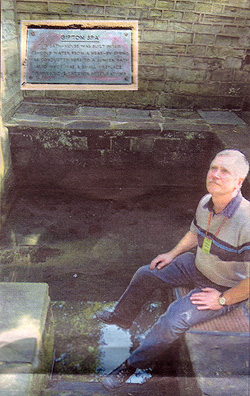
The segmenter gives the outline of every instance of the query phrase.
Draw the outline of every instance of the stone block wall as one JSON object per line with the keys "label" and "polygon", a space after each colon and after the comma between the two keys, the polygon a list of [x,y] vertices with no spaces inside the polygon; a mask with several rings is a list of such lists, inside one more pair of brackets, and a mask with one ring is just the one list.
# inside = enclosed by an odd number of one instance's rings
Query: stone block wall
{"label": "stone block wall", "polygon": [[13,160],[13,166],[16,177],[16,186],[18,190],[38,192],[42,194],[46,191],[63,194],[78,194],[97,199],[127,200],[156,188],[170,186],[186,187],[187,188],[196,186],[200,188],[204,183],[208,163],[214,155],[215,147],[218,152],[218,144],[209,130],[183,132],[166,126],[162,131],[158,130],[151,131],[146,129],[136,130],[122,130],[80,129],[48,128],[19,126],[9,126]]}
{"label": "stone block wall", "polygon": [[164,107],[173,108],[242,108],[247,109],[250,105],[250,52],[249,48],[250,40],[250,2],[246,0],[101,0],[66,0],[62,1],[54,0],[16,0],[16,7],[18,22],[25,20],[57,19],[62,20],[83,20],[90,19],[109,20],[130,19],[139,21],[139,90],[130,92],[112,91],[26,91],[24,96],[33,97],[44,97],[60,99],[75,100],[94,106],[122,106],[142,108]]}
{"label": "stone block wall", "polygon": [[1,48],[1,87],[2,109],[2,117],[4,121],[9,118],[20,104],[23,96],[20,89],[20,54],[19,33],[16,15],[15,2],[11,0],[1,0],[1,19],[2,25]]}
{"label": "stone block wall", "polygon": [[4,222],[10,205],[11,199],[7,196],[13,184],[13,176],[11,166],[11,156],[10,151],[8,129],[4,126],[4,122],[10,117],[19,106],[23,98],[20,88],[19,44],[18,29],[16,15],[15,2],[10,0],[1,0],[1,21],[2,25],[1,36],[1,82],[0,80],[1,89],[0,110],[1,108],[0,121],[0,229],[2,222]]}

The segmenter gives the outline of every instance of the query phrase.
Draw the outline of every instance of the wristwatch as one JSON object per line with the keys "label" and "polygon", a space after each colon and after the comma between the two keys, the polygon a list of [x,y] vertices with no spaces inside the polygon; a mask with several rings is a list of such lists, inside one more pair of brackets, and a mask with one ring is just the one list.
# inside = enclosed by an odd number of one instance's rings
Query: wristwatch
{"label": "wristwatch", "polygon": [[223,306],[225,306],[227,302],[225,297],[224,297],[222,293],[219,297],[219,303]]}

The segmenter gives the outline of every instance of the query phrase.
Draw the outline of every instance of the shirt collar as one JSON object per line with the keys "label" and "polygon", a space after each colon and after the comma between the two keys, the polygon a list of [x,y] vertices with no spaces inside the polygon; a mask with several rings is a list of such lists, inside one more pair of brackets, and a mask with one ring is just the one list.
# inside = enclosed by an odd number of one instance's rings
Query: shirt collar
{"label": "shirt collar", "polygon": [[[233,198],[222,212],[221,212],[225,217],[230,218],[232,217],[240,205],[243,197],[242,196],[241,191],[239,191],[237,195]],[[209,201],[202,207],[205,208],[206,208],[211,212],[215,213],[213,208],[213,204],[212,197],[210,197]]]}

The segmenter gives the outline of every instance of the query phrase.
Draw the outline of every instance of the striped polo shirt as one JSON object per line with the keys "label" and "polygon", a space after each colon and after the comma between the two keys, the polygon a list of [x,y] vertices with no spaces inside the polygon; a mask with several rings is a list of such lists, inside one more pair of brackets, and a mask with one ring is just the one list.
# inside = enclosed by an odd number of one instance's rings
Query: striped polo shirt
{"label": "striped polo shirt", "polygon": [[[198,239],[198,244],[196,256],[196,266],[207,278],[217,284],[228,287],[234,287],[242,280],[250,276],[250,202],[241,196],[240,192],[227,206],[221,213],[216,214],[213,209],[213,204],[211,194],[205,195],[201,200],[198,205],[195,217],[190,228],[192,232],[197,233]],[[203,242],[206,236],[213,240],[209,254],[202,250]],[[209,226],[209,218],[211,215],[211,220]]]}

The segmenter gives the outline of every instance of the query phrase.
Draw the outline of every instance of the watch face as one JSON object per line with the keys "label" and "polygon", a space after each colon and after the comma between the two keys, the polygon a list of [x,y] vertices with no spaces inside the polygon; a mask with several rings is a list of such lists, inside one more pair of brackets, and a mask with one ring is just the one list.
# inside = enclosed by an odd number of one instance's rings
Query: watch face
{"label": "watch face", "polygon": [[219,297],[219,301],[221,305],[225,305],[226,304],[226,300],[225,297],[221,297],[220,299]]}

